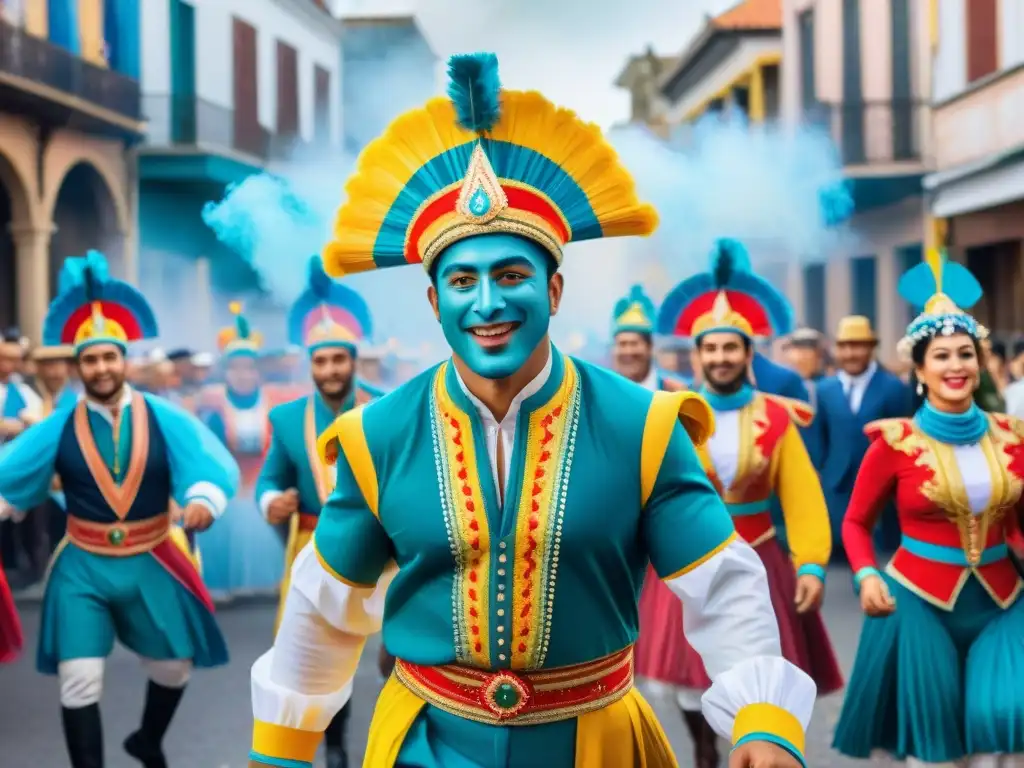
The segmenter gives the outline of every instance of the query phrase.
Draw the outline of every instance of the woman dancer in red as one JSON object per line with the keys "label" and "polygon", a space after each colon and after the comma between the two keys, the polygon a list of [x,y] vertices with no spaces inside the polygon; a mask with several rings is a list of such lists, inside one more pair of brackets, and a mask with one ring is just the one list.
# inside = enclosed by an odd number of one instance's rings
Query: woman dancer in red
{"label": "woman dancer in red", "polygon": [[11,592],[4,573],[2,562],[0,562],[0,664],[12,662],[18,655],[23,645],[22,629]]}

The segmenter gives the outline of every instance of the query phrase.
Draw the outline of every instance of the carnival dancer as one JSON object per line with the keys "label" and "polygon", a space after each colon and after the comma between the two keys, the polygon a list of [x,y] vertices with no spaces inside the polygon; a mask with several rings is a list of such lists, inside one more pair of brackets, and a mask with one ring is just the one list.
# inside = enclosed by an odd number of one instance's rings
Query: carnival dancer
{"label": "carnival dancer", "polygon": [[[924,400],[913,418],[891,418],[869,424],[865,429],[872,442],[860,466],[843,526],[843,538],[866,617],[845,702],[834,736],[834,747],[845,755],[866,759],[877,749],[911,765],[1019,768],[1024,765],[1024,653],[1024,600],[1019,600],[1022,582],[1008,556],[1008,544],[1020,546],[1019,512],[1024,481],[1024,423],[1010,416],[983,413],[972,399],[980,380],[983,330],[966,311],[981,297],[981,288],[967,269],[930,250],[925,261],[905,273],[898,290],[911,305],[925,309],[909,326],[899,349],[913,361],[918,396]],[[879,512],[894,498],[902,534],[901,545],[882,573],[873,551],[872,531]]]}
{"label": "carnival dancer", "polygon": [[[271,444],[256,484],[256,496],[261,511],[270,523],[289,526],[277,625],[280,621],[290,581],[290,572],[298,553],[310,542],[320,511],[334,487],[333,470],[321,461],[317,452],[317,439],[339,415],[380,395],[380,391],[362,384],[355,372],[359,345],[373,336],[370,309],[355,291],[334,281],[324,273],[320,256],[310,260],[308,285],[290,309],[288,323],[290,342],[307,348],[315,393],[277,406],[270,411]],[[328,768],[346,768],[348,763],[344,734],[350,707],[346,704],[325,731]]]}
{"label": "carnival dancer", "polygon": [[449,63],[451,101],[437,98],[397,119],[362,155],[323,258],[332,276],[419,261],[430,277],[429,299],[453,352],[452,357],[369,405],[343,414],[318,441],[325,458],[337,461],[337,486],[320,515],[313,543],[299,554],[276,645],[253,666],[254,766],[309,765],[325,726],[350,695],[352,678],[366,636],[384,627],[384,643],[399,660],[377,703],[363,765],[462,767],[675,766],[675,759],[654,714],[632,685],[637,593],[649,558],[687,606],[692,641],[704,651],[716,683],[705,699],[714,727],[736,739],[734,766],[797,767],[814,696],[812,680],[780,658],[777,627],[770,611],[763,568],[750,548],[740,540],[692,448],[713,430],[708,406],[694,393],[652,393],[606,370],[566,357],[549,342],[548,324],[562,297],[562,248],[571,240],[652,233],[656,212],[636,199],[633,182],[599,131],[535,92],[500,91],[494,55],[455,56]]}
{"label": "carnival dancer", "polygon": [[[834,692],[842,686],[842,676],[819,611],[832,541],[822,489],[796,427],[809,424],[814,414],[806,403],[756,391],[748,378],[755,340],[773,335],[790,311],[787,299],[751,270],[746,248],[736,240],[724,239],[715,244],[710,272],[685,279],[666,298],[658,315],[658,332],[688,339],[695,344],[703,382],[701,392],[715,412],[716,433],[698,452],[713,484],[723,498],[740,536],[754,548],[766,568],[771,599],[782,639],[783,655],[815,679],[819,695]],[[641,636],[637,656],[637,675],[679,686],[678,700],[694,738],[697,765],[702,768],[718,765],[714,738],[700,716],[700,695],[712,683],[699,656],[690,649],[677,617],[652,611],[641,615]],[[788,527],[791,558],[787,558],[774,536],[768,505],[773,493],[779,500]],[[659,607],[665,602],[648,595],[648,606]],[[664,590],[663,584],[654,581],[644,588]]]}
{"label": "carnival dancer", "polygon": [[204,581],[217,598],[228,598],[243,594],[276,592],[281,582],[287,526],[270,527],[260,516],[256,500],[255,486],[270,440],[269,410],[279,402],[275,389],[263,385],[258,368],[262,335],[250,326],[239,303],[233,301],[229,308],[235,320],[233,326],[222,329],[218,336],[224,383],[207,387],[200,395],[199,416],[230,451],[240,467],[241,481],[238,493],[231,503],[231,513],[221,525],[198,537],[198,548],[202,556]]}
{"label": "carnival dancer", "polygon": [[656,311],[654,304],[639,285],[633,285],[629,294],[617,302],[613,310],[612,329],[613,346],[612,355],[614,369],[620,374],[651,391],[681,391],[687,389],[685,383],[660,371],[654,363],[653,340]]}
{"label": "carnival dancer", "polygon": [[[72,344],[85,394],[74,408],[61,409],[26,432],[0,454],[0,507],[29,510],[47,499],[54,474],[62,481],[68,513],[67,535],[52,559],[42,607],[37,666],[41,673],[59,675],[64,731],[72,768],[101,768],[104,764],[99,704],[105,663],[116,639],[140,656],[150,678],[141,725],[124,743],[127,752],[148,768],[166,767],[161,745],[193,667],[212,667],[227,662],[227,649],[213,615],[213,604],[191,561],[168,535],[177,522],[194,531],[208,528],[223,511],[237,484],[237,467],[212,434],[193,417],[158,397],[139,394],[124,383],[125,355],[128,343],[157,335],[156,321],[146,299],[128,284],[110,278],[104,256],[91,250],[86,257],[66,260],[59,293],[49,309],[43,328],[44,344]],[[168,499],[173,497],[182,510],[180,522],[169,518]]]}

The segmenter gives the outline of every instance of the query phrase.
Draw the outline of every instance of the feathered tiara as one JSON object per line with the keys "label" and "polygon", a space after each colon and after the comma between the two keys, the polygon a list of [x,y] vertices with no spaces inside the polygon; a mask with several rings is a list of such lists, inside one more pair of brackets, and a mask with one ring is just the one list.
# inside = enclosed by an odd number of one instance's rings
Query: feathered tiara
{"label": "feathered tiara", "polygon": [[219,332],[217,342],[222,355],[226,357],[243,356],[257,356],[262,345],[262,335],[258,332],[253,330],[243,313],[242,305],[238,301],[229,303],[229,310],[234,317],[233,325],[224,328]]}
{"label": "feathered tiara", "polygon": [[310,258],[307,287],[292,306],[288,318],[289,338],[290,344],[305,347],[310,351],[327,346],[345,346],[355,353],[358,343],[372,336],[372,318],[368,307],[360,295],[350,288],[335,281],[325,273],[320,256]]}
{"label": "feathered tiara", "polygon": [[654,304],[640,285],[633,285],[628,295],[618,301],[613,309],[612,330],[612,336],[625,332],[632,332],[650,334],[654,332],[656,308]]}
{"label": "feathered tiara", "polygon": [[909,359],[914,345],[937,335],[966,334],[977,340],[987,337],[987,330],[965,311],[978,303],[983,294],[980,284],[967,268],[960,264],[949,261],[945,250],[929,249],[923,261],[904,273],[898,284],[898,292],[911,306],[924,308],[907,327],[905,336],[898,344],[898,350],[902,357]]}
{"label": "feathered tiara", "polygon": [[541,245],[560,263],[566,243],[605,237],[652,234],[658,222],[655,210],[637,199],[634,181],[596,125],[584,123],[574,112],[555,106],[539,93],[502,90],[498,74],[498,60],[493,53],[453,56],[448,64],[449,98],[436,98],[396,119],[361,155],[336,218],[334,236],[322,252],[327,273],[334,276],[419,262],[428,270],[439,253],[458,240],[480,234],[503,233],[525,237]]}

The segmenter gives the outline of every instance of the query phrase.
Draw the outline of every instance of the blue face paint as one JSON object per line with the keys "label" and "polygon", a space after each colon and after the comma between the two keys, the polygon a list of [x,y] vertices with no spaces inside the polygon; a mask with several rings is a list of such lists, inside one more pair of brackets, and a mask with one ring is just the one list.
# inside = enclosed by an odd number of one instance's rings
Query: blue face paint
{"label": "blue face paint", "polygon": [[[520,369],[547,334],[551,315],[548,291],[548,263],[550,258],[542,248],[530,241],[513,235],[496,234],[472,237],[456,242],[439,256],[436,268],[436,285],[441,326],[446,339],[454,352],[477,374],[489,379],[503,379]],[[501,326],[510,326],[510,330],[497,336],[482,335],[502,330]]]}

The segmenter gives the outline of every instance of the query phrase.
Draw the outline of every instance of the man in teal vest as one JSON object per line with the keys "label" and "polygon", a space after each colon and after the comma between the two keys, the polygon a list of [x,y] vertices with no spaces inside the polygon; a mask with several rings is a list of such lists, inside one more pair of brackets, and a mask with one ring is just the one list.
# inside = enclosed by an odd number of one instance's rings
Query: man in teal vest
{"label": "man in teal vest", "polygon": [[[125,750],[147,768],[166,768],[161,742],[180,701],[192,668],[226,664],[228,652],[213,615],[213,604],[190,557],[183,529],[204,530],[223,512],[238,483],[238,467],[214,437],[198,420],[160,397],[140,394],[125,384],[125,354],[128,343],[157,335],[152,309],[132,286],[110,278],[103,255],[93,251],[83,258],[68,259],[61,277],[61,292],[53,302],[44,323],[44,344],[72,344],[85,395],[75,406],[60,409],[24,433],[0,454],[0,508],[32,509],[48,498],[55,475],[61,481],[67,512],[67,533],[53,558],[42,606],[37,665],[40,672],[59,676],[64,731],[72,768],[103,768],[103,741],[99,708],[105,662],[116,640],[141,657],[150,679],[140,727],[124,742]],[[177,503],[172,519],[168,500]]]}
{"label": "man in teal vest", "polygon": [[[308,287],[291,308],[288,320],[290,343],[304,346],[308,352],[315,393],[277,406],[270,411],[271,435],[270,447],[256,484],[256,495],[261,513],[273,525],[288,525],[289,531],[278,619],[279,623],[290,582],[289,575],[297,555],[310,541],[321,510],[334,486],[333,469],[321,462],[316,449],[318,436],[326,430],[338,416],[379,396],[381,392],[360,382],[355,373],[358,345],[369,340],[372,333],[371,315],[364,301],[355,291],[334,281],[324,273],[320,257],[314,256],[310,262]],[[347,768],[348,763],[343,734],[349,710],[347,703],[326,729],[328,768]]]}
{"label": "man in teal vest", "polygon": [[492,53],[453,57],[449,94],[401,116],[363,153],[323,256],[331,275],[421,262],[431,281],[428,298],[453,355],[372,404],[343,414],[319,440],[320,451],[337,466],[336,488],[322,511],[312,544],[299,554],[275,646],[253,665],[253,766],[310,766],[324,729],[351,695],[353,677],[366,637],[383,627],[385,646],[399,660],[377,703],[363,765],[375,767],[500,768],[600,766],[666,768],[677,764],[654,714],[633,685],[632,649],[637,635],[637,596],[649,561],[684,603],[689,640],[702,654],[715,684],[705,696],[705,712],[717,732],[734,740],[733,768],[794,768],[802,764],[803,740],[815,697],[814,682],[783,659],[763,569],[751,547],[737,540],[731,520],[700,465],[694,447],[714,429],[707,404],[696,394],[651,392],[610,371],[564,356],[549,342],[548,327],[562,300],[562,250],[569,241],[652,233],[657,213],[637,199],[631,178],[597,129],[536,93],[501,90]]}

